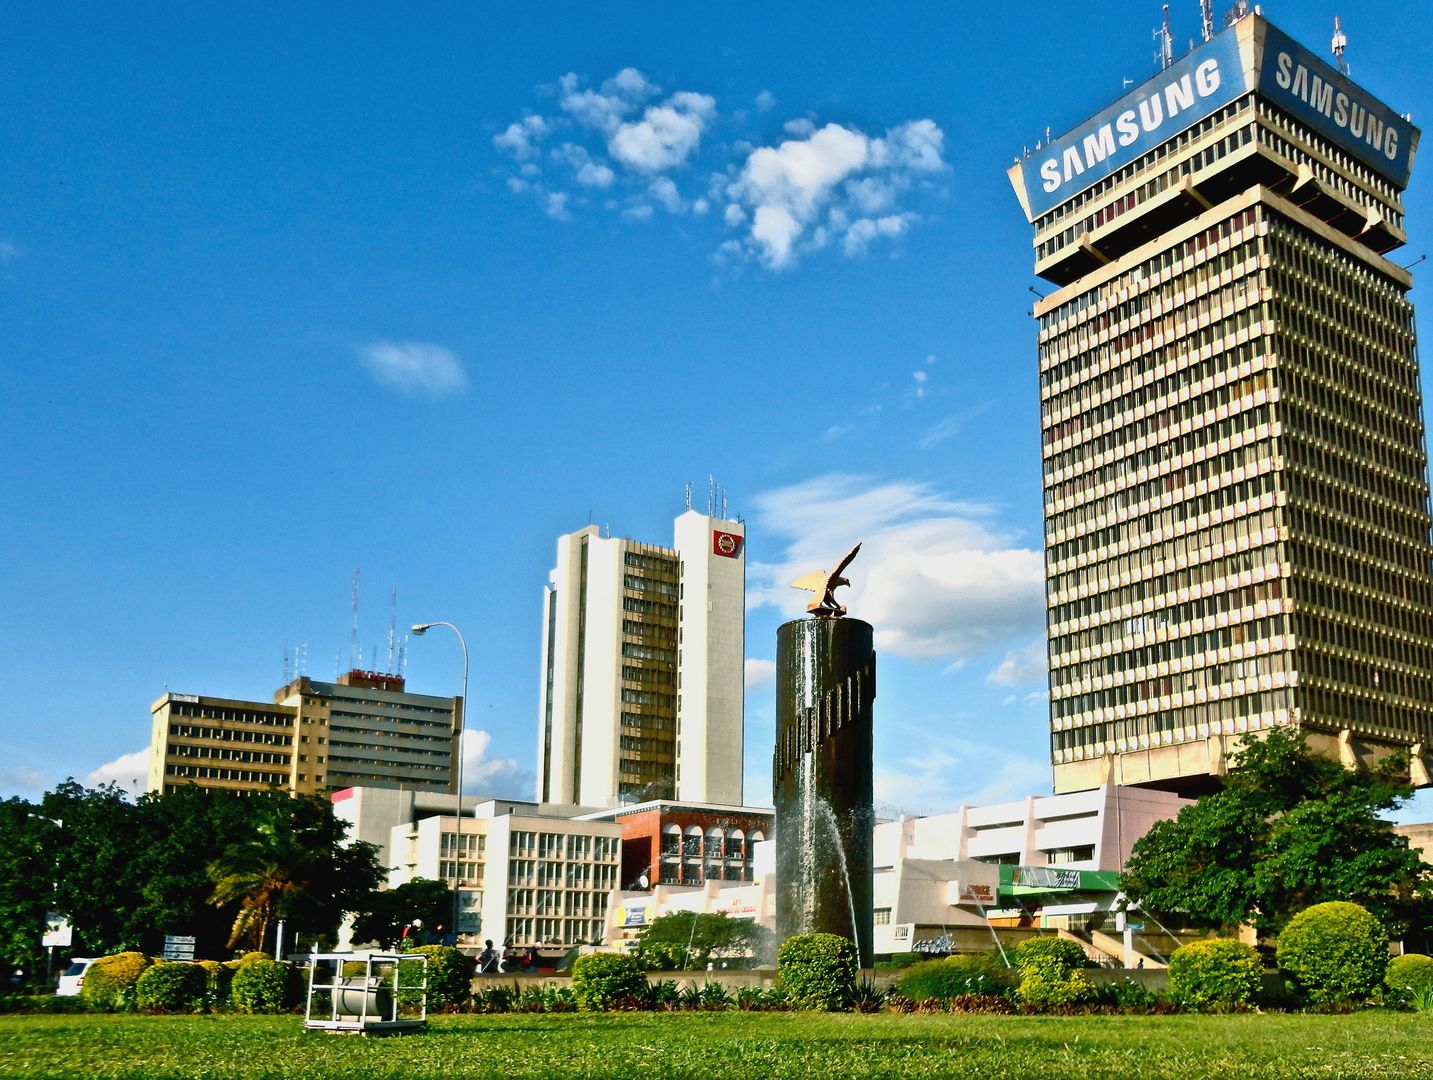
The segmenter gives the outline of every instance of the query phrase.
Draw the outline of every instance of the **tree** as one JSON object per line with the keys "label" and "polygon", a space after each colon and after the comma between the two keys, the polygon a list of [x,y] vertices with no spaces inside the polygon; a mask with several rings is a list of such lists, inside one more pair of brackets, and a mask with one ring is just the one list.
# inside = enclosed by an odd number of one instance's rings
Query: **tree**
{"label": "tree", "polygon": [[252,796],[254,825],[251,836],[232,845],[207,867],[214,888],[208,902],[235,911],[229,939],[230,946],[265,947],[271,928],[282,918],[292,933],[327,937],[344,913],[357,910],[382,879],[375,846],[362,842],[344,845],[348,824],[334,817],[329,801],[313,796],[292,798],[277,793]]}
{"label": "tree", "polygon": [[40,813],[63,824],[56,829],[51,850],[54,910],[66,916],[74,929],[74,949],[92,956],[143,948],[143,932],[131,917],[141,904],[140,882],[136,867],[142,840],[139,809],[115,783],[88,790],[70,778],[40,799]]}
{"label": "tree", "polygon": [[18,797],[0,802],[0,961],[6,972],[17,967],[33,974],[43,969],[41,938],[52,900],[53,884],[53,862],[50,854],[58,826],[38,815],[35,806]]}
{"label": "tree", "polygon": [[392,889],[374,891],[365,899],[353,925],[353,942],[376,942],[386,948],[397,946],[401,942],[403,927],[417,920],[430,927],[451,921],[453,908],[452,892],[444,882],[422,878],[415,878]]}
{"label": "tree", "polygon": [[1184,808],[1175,819],[1158,822],[1136,843],[1120,883],[1127,897],[1142,909],[1158,912],[1182,912],[1193,924],[1227,929],[1248,922],[1264,933],[1277,933],[1297,912],[1315,903],[1344,899],[1366,906],[1396,937],[1426,921],[1433,906],[1432,871],[1382,817],[1409,798],[1405,759],[1393,755],[1374,769],[1351,770],[1310,750],[1302,733],[1275,728],[1261,738],[1248,738],[1238,753],[1221,789]]}
{"label": "tree", "polygon": [[671,970],[705,967],[709,961],[734,960],[743,963],[761,955],[768,946],[769,934],[764,927],[751,920],[731,918],[724,913],[715,914],[679,911],[655,918],[642,933],[638,952],[647,966]]}

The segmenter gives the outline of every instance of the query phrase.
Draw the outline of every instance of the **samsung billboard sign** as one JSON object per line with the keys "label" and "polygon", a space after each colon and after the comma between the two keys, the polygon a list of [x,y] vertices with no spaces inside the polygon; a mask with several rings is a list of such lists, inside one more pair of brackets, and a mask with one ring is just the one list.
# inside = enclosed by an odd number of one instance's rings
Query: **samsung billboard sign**
{"label": "samsung billboard sign", "polygon": [[1264,96],[1401,187],[1406,187],[1410,176],[1416,131],[1412,124],[1372,97],[1272,26],[1265,23],[1260,90]]}
{"label": "samsung billboard sign", "polygon": [[1237,35],[1227,32],[1216,37],[1066,135],[1054,140],[1022,163],[1030,215],[1038,217],[1243,95],[1249,88],[1240,67]]}
{"label": "samsung billboard sign", "polygon": [[1221,33],[1070,132],[1054,140],[1020,163],[1028,214],[1035,219],[1258,87],[1264,96],[1401,186],[1407,183],[1417,131],[1408,123],[1261,19],[1250,18]]}

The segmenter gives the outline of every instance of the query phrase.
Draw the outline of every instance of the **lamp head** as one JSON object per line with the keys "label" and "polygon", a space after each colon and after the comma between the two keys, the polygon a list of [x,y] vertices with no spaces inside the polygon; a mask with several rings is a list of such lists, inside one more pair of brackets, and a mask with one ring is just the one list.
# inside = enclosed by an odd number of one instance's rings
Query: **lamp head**
{"label": "lamp head", "polygon": [[422,636],[435,624],[429,623],[425,623],[423,624],[416,624],[411,627],[411,631],[414,636]]}

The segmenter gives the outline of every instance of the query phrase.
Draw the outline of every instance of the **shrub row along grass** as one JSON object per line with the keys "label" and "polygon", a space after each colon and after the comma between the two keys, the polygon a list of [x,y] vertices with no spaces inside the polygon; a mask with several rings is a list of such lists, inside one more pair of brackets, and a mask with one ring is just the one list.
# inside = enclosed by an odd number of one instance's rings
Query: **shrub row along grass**
{"label": "shrub row along grass", "polygon": [[1194,1015],[1159,1017],[872,1016],[807,1012],[780,1014],[690,1014],[576,1013],[563,1016],[440,1016],[424,1034],[383,1040],[301,1033],[296,1017],[162,1017],[107,1015],[0,1017],[0,1070],[4,1075],[111,1080],[238,1080],[282,1076],[302,1080],[431,1080],[455,1076],[532,1077],[796,1077],[955,1076],[1046,1078],[1262,1078],[1353,1077],[1381,1080],[1433,1077],[1426,1048],[1433,1037],[1433,1016],[1370,1012],[1348,1015]]}

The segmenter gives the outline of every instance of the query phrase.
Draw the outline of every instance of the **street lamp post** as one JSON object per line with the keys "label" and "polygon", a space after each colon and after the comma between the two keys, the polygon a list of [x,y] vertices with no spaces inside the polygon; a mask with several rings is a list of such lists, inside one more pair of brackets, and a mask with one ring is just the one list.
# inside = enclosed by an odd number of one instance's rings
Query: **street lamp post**
{"label": "street lamp post", "polygon": [[[455,946],[458,939],[461,909],[461,891],[462,878],[460,868],[462,852],[462,806],[463,760],[461,741],[462,727],[455,731],[453,752],[456,756],[456,791],[455,796],[456,822],[454,867],[455,873],[452,930]],[[456,625],[445,620],[412,625],[411,632],[416,636],[422,636],[430,629],[436,626],[446,627],[454,633],[460,644],[463,656],[462,691],[462,704],[465,726],[468,688],[469,657],[466,642],[463,635]]]}

